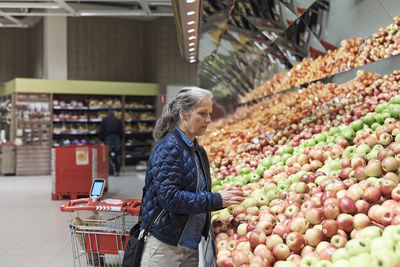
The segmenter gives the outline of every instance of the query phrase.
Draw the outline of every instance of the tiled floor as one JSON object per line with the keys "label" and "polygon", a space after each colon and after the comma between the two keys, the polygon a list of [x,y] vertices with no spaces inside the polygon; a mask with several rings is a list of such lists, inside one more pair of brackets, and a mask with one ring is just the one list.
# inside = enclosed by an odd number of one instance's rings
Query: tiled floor
{"label": "tiled floor", "polygon": [[[51,176],[0,176],[0,267],[28,266],[31,267],[39,266],[64,267],[73,267],[72,253],[67,224],[69,218],[69,214],[60,212],[59,207],[64,201],[51,201]],[[144,182],[144,173],[126,173],[119,177],[111,177],[109,191],[106,195],[107,197],[124,198],[141,198],[141,192]]]}

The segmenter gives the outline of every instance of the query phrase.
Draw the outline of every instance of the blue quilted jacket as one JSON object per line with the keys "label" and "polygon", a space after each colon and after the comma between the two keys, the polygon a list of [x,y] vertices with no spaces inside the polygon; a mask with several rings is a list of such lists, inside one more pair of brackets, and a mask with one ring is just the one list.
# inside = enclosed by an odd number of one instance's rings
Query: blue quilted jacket
{"label": "blue quilted jacket", "polygon": [[[207,213],[206,225],[203,230],[202,235],[206,237],[208,233],[210,225],[210,211],[218,210],[222,208],[222,199],[220,194],[210,192],[211,186],[211,181],[208,160],[205,150],[195,142],[194,146],[190,147],[185,143],[176,129],[172,131],[158,141],[153,150],[148,162],[145,181],[146,192],[143,198],[141,210],[142,220],[142,230],[148,224],[154,211],[160,204],[163,209],[159,217],[152,226],[150,233],[161,241],[174,246],[178,245],[185,227],[191,214]],[[207,184],[207,190],[196,194],[197,180],[198,173],[196,168],[195,155],[196,147],[200,160],[200,164],[203,169]]]}

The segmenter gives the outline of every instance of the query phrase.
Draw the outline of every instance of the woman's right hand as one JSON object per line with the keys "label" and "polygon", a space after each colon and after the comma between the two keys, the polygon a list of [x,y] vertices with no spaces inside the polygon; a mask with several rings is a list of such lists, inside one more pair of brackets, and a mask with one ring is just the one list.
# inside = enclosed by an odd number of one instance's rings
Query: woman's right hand
{"label": "woman's right hand", "polygon": [[232,189],[228,188],[221,191],[218,193],[221,195],[223,202],[223,208],[227,207],[231,205],[240,204],[245,198],[245,197],[242,191],[238,189]]}

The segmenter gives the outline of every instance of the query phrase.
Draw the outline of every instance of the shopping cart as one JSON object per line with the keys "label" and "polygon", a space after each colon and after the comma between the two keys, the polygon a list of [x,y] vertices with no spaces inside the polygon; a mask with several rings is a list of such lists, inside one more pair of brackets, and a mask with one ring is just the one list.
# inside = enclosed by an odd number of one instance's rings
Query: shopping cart
{"label": "shopping cart", "polygon": [[74,264],[74,266],[84,267],[89,266],[98,267],[96,266],[113,267],[122,266],[123,257],[129,238],[129,231],[133,225],[137,222],[137,217],[139,213],[141,200],[132,199],[105,199],[93,201],[92,197],[82,199],[70,200],[60,206],[61,211],[66,212],[72,212],[68,221]]}

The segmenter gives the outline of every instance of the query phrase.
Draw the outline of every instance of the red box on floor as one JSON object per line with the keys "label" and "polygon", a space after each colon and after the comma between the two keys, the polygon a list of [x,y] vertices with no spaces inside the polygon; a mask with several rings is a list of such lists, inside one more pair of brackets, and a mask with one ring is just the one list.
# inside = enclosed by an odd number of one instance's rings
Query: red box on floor
{"label": "red box on floor", "polygon": [[52,149],[52,200],[60,199],[64,196],[68,196],[72,199],[76,199],[77,197],[88,196],[94,178],[101,178],[106,180],[104,192],[106,192],[108,188],[108,145],[69,145]]}

